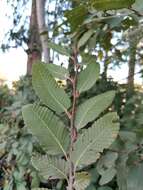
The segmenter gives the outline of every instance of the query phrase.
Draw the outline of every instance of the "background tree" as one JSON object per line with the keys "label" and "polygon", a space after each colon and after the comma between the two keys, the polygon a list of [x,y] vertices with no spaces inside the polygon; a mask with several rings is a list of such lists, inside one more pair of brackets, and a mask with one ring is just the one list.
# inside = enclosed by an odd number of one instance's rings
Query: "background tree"
{"label": "background tree", "polygon": [[28,56],[27,65],[27,74],[30,75],[31,75],[32,67],[33,63],[37,61],[40,61],[42,57],[42,53],[40,37],[38,26],[37,17],[37,10],[36,6],[37,8],[36,1],[34,0],[32,0],[31,14],[30,18],[30,22],[29,33],[28,31],[29,35],[28,44],[27,42],[28,49],[26,51]]}
{"label": "background tree", "polygon": [[49,38],[47,27],[45,21],[45,6],[46,0],[40,0],[42,1],[37,0],[36,3],[37,19],[38,21],[39,33],[41,41],[43,54],[44,58],[44,62],[46,63],[50,63],[50,51],[48,47],[48,38]]}
{"label": "background tree", "polygon": [[[13,23],[11,28],[9,28],[4,39],[2,44],[1,45],[2,50],[5,50],[11,48],[15,48],[22,47],[27,54],[28,58],[27,59],[27,74],[31,74],[31,70],[33,62],[37,61],[42,59],[42,52],[44,57],[46,57],[46,61],[44,62],[50,62],[50,52],[47,44],[48,40],[48,38],[52,40],[53,38],[53,40],[57,39],[59,42],[58,38],[63,38],[63,30],[61,26],[60,30],[57,23],[62,22],[63,18],[62,16],[64,11],[70,6],[70,2],[67,2],[63,0],[57,1],[59,0],[51,1],[37,1],[38,5],[37,7],[36,5],[36,1],[32,0],[19,1],[17,0],[8,0],[7,3],[11,10],[10,16]],[[31,7],[31,14],[29,18],[26,14],[20,14],[26,10],[28,8]],[[38,25],[38,24],[38,19],[40,23],[40,25]],[[40,14],[40,10],[41,12],[43,14]],[[60,35],[57,37],[58,33]],[[37,31],[40,30],[39,32]]]}
{"label": "background tree", "polygon": [[[22,105],[38,100],[37,108],[30,106],[26,108],[30,111],[24,113],[25,121],[31,124],[27,126],[33,127],[33,131],[37,129],[39,120],[44,119],[46,114],[42,115],[42,111],[50,107],[49,113],[63,121],[63,123],[69,126],[70,115],[71,111],[60,114],[61,105],[52,99],[56,96],[63,104],[63,96],[59,96],[60,93],[53,93],[59,91],[66,91],[69,101],[73,100],[73,93],[77,100],[76,106],[80,105],[96,96],[101,98],[103,93],[109,90],[116,90],[116,96],[113,104],[99,115],[96,121],[107,112],[117,111],[119,116],[119,121],[121,126],[118,137],[114,143],[102,153],[101,157],[94,163],[88,167],[84,168],[84,172],[89,172],[91,177],[86,184],[82,183],[82,185],[89,185],[86,190],[96,189],[97,190],[129,190],[142,189],[142,181],[143,169],[142,149],[143,135],[142,128],[143,124],[142,115],[143,110],[142,101],[143,96],[141,87],[135,84],[134,79],[136,74],[135,67],[140,65],[140,73],[142,70],[142,26],[141,22],[142,18],[142,0],[115,1],[111,0],[109,1],[103,0],[99,2],[92,0],[86,2],[80,1],[62,1],[60,0],[54,1],[48,0],[45,5],[45,19],[49,36],[48,45],[51,49],[50,56],[52,63],[61,63],[61,66],[50,64],[39,64],[34,74],[34,87],[38,95],[42,100],[42,105],[33,91],[29,78],[25,77],[15,84],[15,100],[12,99],[13,103],[10,107],[4,107],[5,113],[16,113],[13,121],[10,116],[7,121],[10,121],[10,129],[13,129],[14,139],[9,129],[7,133],[0,131],[3,141],[8,143],[1,146],[0,153],[2,156],[0,164],[2,165],[1,169],[9,183],[7,185],[10,189],[12,183],[16,189],[29,188],[33,185],[43,187],[60,189],[61,190],[65,189],[67,185],[66,180],[58,180],[47,176],[46,182],[36,176],[31,167],[31,161],[33,141],[35,152],[45,154],[42,148],[37,145],[37,141],[25,131],[21,110]],[[113,81],[108,77],[109,69],[113,69],[123,64],[128,65],[129,72],[126,84],[120,84]],[[74,80],[76,68],[78,69],[78,73],[77,80],[81,81],[76,86],[77,89],[83,80],[89,79],[86,82],[87,92],[80,89],[76,92],[72,93],[73,83],[75,88]],[[85,189],[84,187],[77,187],[74,183],[72,174],[70,171],[70,188]],[[99,70],[94,71],[91,67],[93,63],[100,65],[102,69],[99,77]],[[77,132],[74,125],[72,125],[72,132],[69,137],[77,138]],[[14,40],[20,45],[22,45],[22,37],[18,39],[14,32]],[[94,121],[90,121],[80,133],[89,129]],[[60,85],[60,89],[54,79],[59,77]],[[69,155],[69,150],[65,157],[61,156],[63,163]],[[47,137],[40,140],[46,139],[46,143],[50,143],[50,145],[56,141],[48,141]],[[41,133],[41,128],[35,132],[39,137]],[[24,34],[28,40],[27,27]],[[45,75],[39,75],[40,69],[45,73]],[[87,105],[80,114],[89,109]],[[7,177],[7,168],[12,168]],[[90,114],[95,116],[96,110],[90,112]],[[6,160],[11,157],[11,151],[15,158]],[[18,133],[13,126],[18,125]],[[69,66],[69,70],[66,70],[63,65]],[[36,161],[37,167],[40,166],[40,161]],[[83,176],[85,182],[85,175],[79,175],[80,180]],[[105,96],[101,102],[102,104],[108,96]],[[77,172],[83,172],[81,166]],[[21,168],[23,164],[24,166],[21,175]],[[51,171],[44,168],[44,172]],[[65,60],[70,60],[67,65]],[[36,112],[39,117],[34,117]],[[106,120],[106,124],[112,120]],[[46,160],[42,161],[42,167]],[[67,170],[65,176],[69,176]],[[78,67],[74,64],[78,62]],[[79,73],[86,73],[81,75],[81,78]],[[54,85],[50,82],[54,80]],[[43,127],[43,122],[39,124]],[[4,140],[6,135],[8,140]],[[26,168],[30,168],[30,173]],[[54,129],[53,133],[58,131]],[[58,15],[62,15],[59,19]],[[61,84],[64,80],[64,85]],[[6,155],[2,153],[5,151]],[[4,165],[6,163],[10,166]]]}

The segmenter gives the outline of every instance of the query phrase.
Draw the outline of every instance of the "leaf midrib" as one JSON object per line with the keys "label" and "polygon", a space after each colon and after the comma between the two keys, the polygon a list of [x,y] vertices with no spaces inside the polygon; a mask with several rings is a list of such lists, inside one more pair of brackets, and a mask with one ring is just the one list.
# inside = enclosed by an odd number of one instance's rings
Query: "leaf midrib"
{"label": "leaf midrib", "polygon": [[[56,97],[55,97],[53,93],[52,94],[50,89],[48,92],[51,96],[63,110],[66,111],[66,107],[63,107],[65,106],[61,104],[60,101],[58,101]],[[40,75],[42,80],[46,87],[45,81],[42,74],[40,70],[39,69]],[[50,73],[49,72],[49,74],[50,74]],[[51,77],[51,76],[50,75],[50,77]],[[60,90],[60,89],[59,88],[59,90]]]}
{"label": "leaf midrib", "polygon": [[62,173],[62,177],[63,175],[65,180],[66,179],[68,181],[67,177],[64,172],[57,167],[53,164],[49,164],[52,165],[50,166],[57,170],[61,175]]}
{"label": "leaf midrib", "polygon": [[[88,107],[90,106],[86,107],[90,109],[85,109],[88,111],[83,113],[85,114],[82,114],[82,117],[78,125],[77,124],[77,129],[81,129],[81,126],[80,128],[82,121],[83,123],[83,121],[85,117],[89,112],[92,108],[93,107],[94,107],[97,102],[97,100],[93,105],[92,103],[90,107]],[[111,96],[109,95],[107,96],[105,97],[107,98],[109,96]],[[97,97],[92,97],[95,98]],[[82,104],[81,106],[83,106]],[[89,98],[89,100],[90,100],[90,99]],[[87,101],[88,101],[88,100],[87,99]]]}
{"label": "leaf midrib", "polygon": [[[89,78],[88,78],[81,87],[80,89],[79,87],[79,92],[82,92],[82,89],[85,89],[85,87],[88,83],[89,82]],[[95,80],[93,84],[97,81]],[[90,74],[90,76],[91,76],[91,75]]]}
{"label": "leaf midrib", "polygon": [[[87,109],[87,112],[84,112],[84,114],[82,115],[83,116],[78,125],[77,125],[77,128],[79,128],[79,129],[81,128],[80,126],[81,126],[81,123],[83,122],[85,115],[87,115],[91,109],[91,108],[95,106],[96,102],[95,102],[95,104],[90,106],[90,107],[86,107],[90,109]],[[82,106],[82,105],[81,105]],[[79,127],[80,127],[80,128]]]}
{"label": "leaf midrib", "polygon": [[[80,161],[81,159],[88,150],[90,146],[93,146],[94,145],[95,141],[98,141],[98,139],[100,139],[100,136],[102,136],[103,133],[105,132],[105,128],[102,131],[99,136],[99,134],[97,138],[93,140],[91,143],[88,144],[88,146],[84,149],[84,151],[82,151],[82,153],[80,155],[75,164],[75,169]],[[107,128],[107,129],[111,129],[111,128]],[[96,126],[93,127],[96,128]],[[112,128],[113,128],[113,127]],[[82,137],[81,138],[82,138]]]}
{"label": "leaf midrib", "polygon": [[[66,78],[66,76],[65,75],[69,74],[66,71],[64,71],[64,69],[66,70],[66,68],[63,67],[60,68],[63,69],[63,71],[61,70],[58,71],[58,69],[57,70],[55,70],[53,68],[51,69],[51,68],[48,68],[51,72],[54,73],[55,75],[58,75],[58,76],[60,75],[61,78]],[[52,70],[53,69],[53,70]]]}
{"label": "leaf midrib", "polygon": [[41,120],[41,118],[37,112],[33,109],[34,112],[39,119],[40,119],[43,124],[48,130],[53,138],[53,140],[54,138],[56,142],[59,146],[63,153],[64,153],[65,157],[67,157],[66,151],[65,151],[57,137],[55,135],[48,126],[42,118]]}
{"label": "leaf midrib", "polygon": [[69,50],[68,52],[69,48],[68,50],[63,47],[59,47],[59,45],[57,44],[51,43],[53,42],[48,42],[49,45],[51,49],[52,49],[60,54],[70,57],[71,57]]}

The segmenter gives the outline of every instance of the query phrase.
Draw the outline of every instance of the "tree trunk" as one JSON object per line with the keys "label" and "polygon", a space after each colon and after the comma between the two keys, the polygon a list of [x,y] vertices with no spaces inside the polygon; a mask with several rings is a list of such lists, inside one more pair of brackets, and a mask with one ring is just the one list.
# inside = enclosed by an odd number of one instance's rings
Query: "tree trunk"
{"label": "tree trunk", "polygon": [[30,21],[29,38],[27,54],[28,54],[27,67],[27,75],[31,75],[32,70],[32,66],[34,62],[42,60],[41,59],[41,53],[42,55],[41,46],[40,36],[39,34],[37,18],[36,9],[36,1],[34,0],[32,0],[32,5]]}
{"label": "tree trunk", "polygon": [[127,86],[128,84],[127,89],[127,97],[129,97],[133,94],[134,90],[134,76],[135,72],[136,58],[136,45],[138,44],[134,43],[130,43],[130,59],[128,65],[129,68],[128,73],[128,77]]}
{"label": "tree trunk", "polygon": [[36,0],[37,16],[39,31],[41,41],[42,47],[44,58],[44,62],[46,63],[50,63],[50,51],[48,47],[48,32],[45,21],[45,2],[47,1],[43,0]]}

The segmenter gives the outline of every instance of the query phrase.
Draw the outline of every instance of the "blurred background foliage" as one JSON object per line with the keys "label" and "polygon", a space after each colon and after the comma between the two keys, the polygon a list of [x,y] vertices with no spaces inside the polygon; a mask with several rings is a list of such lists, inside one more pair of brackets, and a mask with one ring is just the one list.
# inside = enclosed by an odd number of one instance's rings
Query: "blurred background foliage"
{"label": "blurred background foliage", "polygon": [[[79,101],[82,102],[86,99],[112,89],[116,90],[116,95],[113,105],[108,109],[117,111],[120,118],[120,132],[117,139],[108,150],[105,151],[102,156],[97,162],[87,169],[91,174],[91,181],[87,190],[142,190],[143,184],[142,175],[143,177],[143,119],[142,115],[143,111],[143,89],[142,85],[136,85],[134,78],[138,73],[142,79],[143,67],[143,27],[142,23],[143,15],[143,4],[142,0],[133,0],[119,1],[93,0],[86,1],[74,0],[69,1],[61,0],[47,0],[45,6],[45,15],[49,38],[53,42],[69,47],[74,44],[78,47],[79,61],[84,64],[92,58],[87,55],[92,54],[93,56],[91,61],[94,60],[102,66],[100,78],[95,85],[87,93],[83,93]],[[0,190],[27,190],[37,186],[52,189],[65,190],[64,181],[43,181],[36,170],[31,163],[32,150],[43,152],[37,141],[24,125],[21,111],[21,107],[26,104],[31,103],[38,99],[32,87],[31,74],[31,66],[35,60],[35,53],[37,58],[42,57],[41,45],[38,36],[32,31],[36,31],[36,21],[32,20],[35,13],[34,4],[35,0],[31,1],[32,6],[30,19],[26,17],[24,19],[20,10],[26,6],[29,1],[7,0],[12,7],[13,13],[13,27],[7,32],[6,37],[1,45],[2,49],[6,51],[8,48],[22,46],[27,54],[28,59],[27,64],[27,75],[20,78],[20,80],[13,83],[13,88],[9,89],[6,85],[0,85]],[[109,69],[119,68],[122,65],[127,65],[128,69],[128,75],[126,79],[126,83],[122,84],[114,81],[108,74]],[[60,55],[51,49],[50,56],[51,63],[57,62],[62,65],[66,63]],[[67,87],[65,81],[57,81],[61,87]],[[69,59],[68,69],[72,74],[73,69]],[[136,74],[135,66],[139,66],[139,70]]]}

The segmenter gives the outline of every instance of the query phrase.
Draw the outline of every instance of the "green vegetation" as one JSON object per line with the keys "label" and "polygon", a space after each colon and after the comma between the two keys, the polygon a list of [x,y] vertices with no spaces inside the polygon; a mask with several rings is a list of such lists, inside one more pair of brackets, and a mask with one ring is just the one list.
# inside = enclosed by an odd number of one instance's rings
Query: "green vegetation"
{"label": "green vegetation", "polygon": [[[18,5],[23,8],[29,1],[16,1],[10,0],[14,9],[15,26],[9,32],[9,40],[7,43],[15,42],[16,46],[20,46],[24,43],[28,48],[27,53],[28,57],[27,68],[27,75],[20,78],[20,80],[13,83],[13,90],[4,85],[0,85],[0,190],[44,190],[48,189],[55,190],[142,190],[143,184],[143,121],[142,117],[143,109],[143,94],[142,85],[136,85],[134,80],[136,73],[135,69],[137,65],[140,68],[138,74],[142,75],[142,44],[143,34],[142,19],[143,4],[142,0],[112,0],[64,1],[41,1],[41,8],[45,8],[44,18],[48,19],[47,26],[48,30],[38,32],[38,27],[35,15],[42,13],[36,12],[36,5],[37,1],[32,1],[31,19],[29,29],[19,26],[22,13],[17,10]],[[123,64],[128,66],[128,76],[125,84],[120,84],[109,78],[108,71],[118,67]],[[44,52],[44,61],[47,54],[51,64],[47,64],[41,61],[42,51]],[[45,2],[54,7],[55,2],[55,10],[53,11],[47,8]],[[41,40],[41,36],[45,38],[48,34],[50,39],[46,39],[46,44]],[[8,47],[2,44],[2,48]],[[17,30],[18,25],[21,30]]]}
{"label": "green vegetation", "polygon": [[[75,68],[77,68],[73,77],[67,76],[67,79],[70,80],[72,87],[71,96],[71,100],[62,88],[58,87],[52,75],[44,64],[35,64],[33,68],[33,85],[36,92],[40,98],[43,104],[38,103],[33,105],[28,105],[23,108],[23,115],[26,126],[29,126],[33,134],[36,135],[40,142],[46,153],[43,157],[39,155],[33,158],[33,162],[35,166],[45,178],[58,178],[67,180],[68,188],[69,190],[74,188],[79,189],[79,181],[86,177],[86,179],[88,174],[84,172],[84,168],[93,163],[100,157],[100,153],[106,148],[108,148],[115,139],[119,130],[119,124],[116,123],[118,119],[117,114],[114,112],[106,114],[99,119],[95,121],[106,108],[109,107],[114,98],[115,92],[111,91],[88,99],[80,105],[77,104],[79,93],[88,89],[90,85],[88,85],[90,78],[86,79],[86,71],[90,68],[94,69],[98,76],[99,74],[96,70],[97,67],[95,63],[90,63],[84,71],[78,72],[79,65],[75,62],[77,58],[72,57]],[[61,119],[61,113],[64,114],[64,120],[68,120],[64,123]],[[91,126],[86,129],[86,125],[91,121]],[[96,80],[92,83],[92,76],[90,83],[94,84]],[[84,188],[89,184],[87,182]],[[79,168],[81,172],[78,172]],[[95,64],[95,66],[90,67]],[[94,72],[92,74],[94,77]]]}

